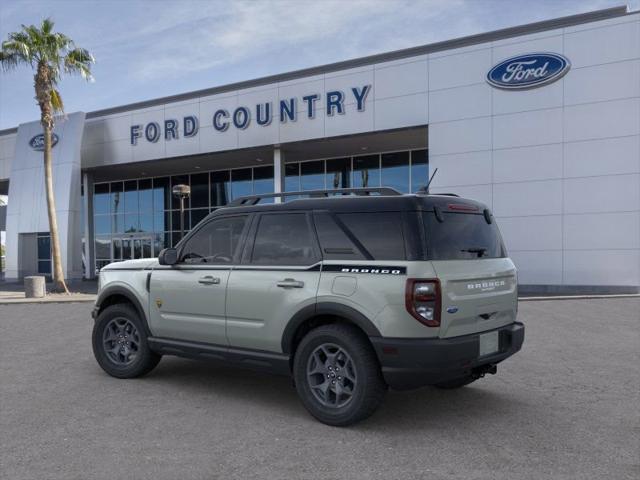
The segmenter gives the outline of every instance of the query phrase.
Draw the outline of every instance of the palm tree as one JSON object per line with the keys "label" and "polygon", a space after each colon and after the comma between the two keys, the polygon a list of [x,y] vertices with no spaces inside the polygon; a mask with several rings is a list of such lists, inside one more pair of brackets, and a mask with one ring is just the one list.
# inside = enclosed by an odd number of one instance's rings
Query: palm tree
{"label": "palm tree", "polygon": [[2,43],[0,53],[0,62],[4,70],[10,70],[22,65],[30,66],[35,72],[34,78],[35,98],[40,108],[41,116],[40,120],[44,131],[44,165],[48,215],[52,248],[53,274],[53,290],[68,293],[62,268],[52,177],[52,134],[56,113],[63,113],[63,103],[57,87],[63,74],[78,74],[87,80],[92,80],[90,67],[94,62],[94,58],[86,49],[78,48],[70,38],[61,33],[53,32],[54,22],[48,18],[42,21],[40,27],[22,25],[21,31],[10,33],[7,40]]}

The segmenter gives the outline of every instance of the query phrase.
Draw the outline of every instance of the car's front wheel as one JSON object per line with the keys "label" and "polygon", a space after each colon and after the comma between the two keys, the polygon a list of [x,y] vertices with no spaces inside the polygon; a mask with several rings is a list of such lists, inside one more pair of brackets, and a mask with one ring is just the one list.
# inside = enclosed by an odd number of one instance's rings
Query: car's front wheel
{"label": "car's front wheel", "polygon": [[150,372],[160,361],[161,356],[150,350],[148,345],[146,332],[143,324],[137,312],[132,306],[125,304],[114,304],[104,309],[98,316],[94,325],[92,337],[92,343],[94,355],[98,363],[105,372],[112,376],[119,378],[134,378]]}
{"label": "car's front wheel", "polygon": [[337,426],[346,426],[363,420],[373,414],[383,400],[387,387],[383,379],[375,353],[364,335],[356,327],[340,324],[331,324],[319,327],[309,332],[302,340],[297,349],[294,360],[294,374],[297,391],[306,409],[317,419],[326,424]]}

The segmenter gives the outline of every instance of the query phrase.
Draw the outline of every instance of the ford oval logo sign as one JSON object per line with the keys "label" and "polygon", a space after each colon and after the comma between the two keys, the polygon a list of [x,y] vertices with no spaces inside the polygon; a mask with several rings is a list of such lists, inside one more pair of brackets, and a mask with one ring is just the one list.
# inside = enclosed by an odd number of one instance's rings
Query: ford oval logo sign
{"label": "ford oval logo sign", "polygon": [[566,74],[570,67],[570,63],[568,59],[560,54],[550,53],[534,53],[513,57],[505,60],[493,67],[487,75],[487,82],[497,88],[511,90],[535,88],[548,84],[560,78]]}
{"label": "ford oval logo sign", "polygon": [[[34,150],[39,151],[44,151],[45,145],[44,138],[44,134],[38,134],[31,138],[29,144]],[[51,144],[52,148],[58,143],[59,137],[54,133],[52,133],[52,140]]]}

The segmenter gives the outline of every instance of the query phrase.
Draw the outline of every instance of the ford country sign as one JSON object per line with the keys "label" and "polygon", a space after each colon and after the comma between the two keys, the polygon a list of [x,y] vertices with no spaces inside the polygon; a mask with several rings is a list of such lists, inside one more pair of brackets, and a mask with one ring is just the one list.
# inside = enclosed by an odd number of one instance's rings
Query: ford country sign
{"label": "ford country sign", "polygon": [[487,75],[487,82],[497,88],[511,90],[526,89],[538,87],[548,84],[560,78],[566,74],[570,67],[570,63],[568,59],[560,54],[550,53],[533,53],[518,56],[507,59],[492,68]]}
{"label": "ford country sign", "polygon": [[[44,134],[38,134],[31,138],[29,144],[34,150],[39,151],[44,151],[45,145]],[[51,144],[52,149],[58,142],[60,138],[54,133],[52,133]]]}

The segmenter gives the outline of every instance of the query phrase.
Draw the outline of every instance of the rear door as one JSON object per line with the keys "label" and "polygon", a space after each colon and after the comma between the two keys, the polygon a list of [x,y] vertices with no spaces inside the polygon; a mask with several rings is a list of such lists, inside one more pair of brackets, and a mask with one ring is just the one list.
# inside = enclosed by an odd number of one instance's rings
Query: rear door
{"label": "rear door", "polygon": [[243,262],[231,271],[227,292],[227,334],[230,346],[280,352],[283,330],[291,317],[304,307],[315,304],[320,274],[320,255],[310,213],[306,212],[275,212],[256,215],[243,256]]}
{"label": "rear door", "polygon": [[442,306],[440,337],[451,337],[489,330],[514,322],[517,311],[517,279],[515,266],[507,256],[495,219],[489,214],[470,207],[466,211],[463,207],[458,211],[425,212],[423,216],[427,243],[427,252],[441,285]]}
{"label": "rear door", "polygon": [[239,259],[241,240],[248,223],[248,215],[235,215],[213,219],[197,230],[186,242],[180,250],[180,261],[171,267],[160,267],[152,272],[150,283],[150,321],[152,330],[156,336],[222,345],[227,345],[225,322],[225,305],[226,289],[231,268]]}

